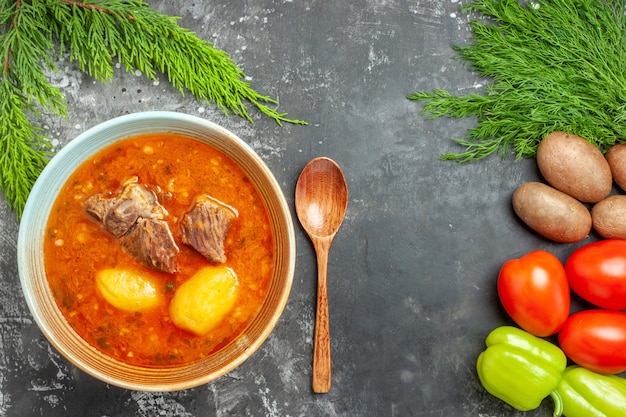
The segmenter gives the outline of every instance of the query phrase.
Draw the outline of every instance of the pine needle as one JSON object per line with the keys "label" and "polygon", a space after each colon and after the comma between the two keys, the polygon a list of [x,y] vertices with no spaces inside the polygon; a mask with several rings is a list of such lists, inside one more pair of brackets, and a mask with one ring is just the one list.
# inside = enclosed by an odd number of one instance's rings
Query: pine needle
{"label": "pine needle", "polygon": [[276,110],[277,101],[256,91],[245,81],[246,75],[226,53],[176,23],[178,18],[165,15],[151,9],[147,3],[140,1],[110,0],[106,1],[86,0],[81,1],[61,0],[0,0],[0,186],[11,208],[20,218],[30,190],[52,154],[52,149],[49,140],[31,120],[40,116],[40,111],[63,117],[67,117],[67,104],[63,93],[49,83],[44,70],[56,70],[55,57],[67,55],[80,69],[104,84],[112,79],[116,63],[121,63],[128,72],[141,71],[148,79],[156,80],[159,73],[164,73],[183,96],[188,91],[198,100],[214,103],[227,114],[233,114],[253,122],[247,109],[251,105],[280,125],[284,123],[307,124],[303,120],[291,119]]}
{"label": "pine needle", "polygon": [[517,0],[477,0],[463,7],[465,11],[478,13],[480,18],[470,21],[473,37],[470,46],[453,46],[458,58],[479,74],[489,79],[485,93],[455,96],[444,90],[423,91],[410,94],[407,99],[426,102],[421,113],[431,119],[445,116],[457,118],[472,117],[477,119],[477,126],[469,130],[464,138],[452,139],[465,148],[462,152],[443,154],[442,159],[473,163],[496,152],[503,158],[513,153],[516,159],[535,157],[538,144],[549,133],[556,130],[567,131],[585,138],[603,150],[626,139],[626,75],[623,68],[626,57],[626,20],[624,0],[546,0],[522,3]]}

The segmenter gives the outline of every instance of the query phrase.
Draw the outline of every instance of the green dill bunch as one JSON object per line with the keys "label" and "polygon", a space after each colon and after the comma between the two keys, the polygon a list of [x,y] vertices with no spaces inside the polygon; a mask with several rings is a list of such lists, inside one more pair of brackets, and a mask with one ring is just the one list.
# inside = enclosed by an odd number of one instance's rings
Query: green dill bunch
{"label": "green dill bunch", "polygon": [[116,63],[121,63],[128,72],[140,71],[148,78],[156,80],[157,73],[164,73],[181,94],[190,93],[197,99],[213,103],[227,114],[234,114],[253,122],[248,110],[250,105],[277,123],[307,124],[301,120],[291,119],[276,109],[277,101],[254,90],[246,80],[246,75],[226,53],[177,24],[177,19],[152,10],[147,3],[135,0],[0,0],[0,189],[4,194],[11,209],[20,217],[31,189],[53,152],[49,140],[33,122],[43,112],[67,118],[67,103],[60,89],[51,85],[45,74],[46,70],[56,71],[55,59],[59,56],[68,56],[79,68],[100,82],[108,82],[113,76]]}
{"label": "green dill bunch", "polygon": [[425,103],[420,113],[432,119],[444,116],[460,118],[473,116],[478,122],[464,137],[452,139],[465,148],[462,152],[443,154],[442,159],[473,163],[496,152],[503,158],[513,153],[516,159],[535,157],[539,142],[551,131],[565,131],[581,136],[605,151],[614,144],[626,140],[626,20],[624,0],[540,0],[522,3],[517,0],[477,0],[464,6],[462,10],[479,15],[471,21],[472,38],[469,46],[453,46],[458,58],[472,70],[488,79],[484,94],[476,93],[457,97],[442,89],[436,89],[431,92],[420,91],[409,95],[408,99]]}

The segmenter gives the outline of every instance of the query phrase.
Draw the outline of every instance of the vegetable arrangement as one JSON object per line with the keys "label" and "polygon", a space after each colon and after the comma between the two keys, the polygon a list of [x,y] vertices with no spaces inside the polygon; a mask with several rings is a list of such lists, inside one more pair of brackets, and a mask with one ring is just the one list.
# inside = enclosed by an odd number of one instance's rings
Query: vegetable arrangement
{"label": "vegetable arrangement", "polygon": [[[623,67],[626,56],[626,12],[624,0],[473,0],[462,9],[479,16],[470,22],[474,40],[469,46],[455,46],[458,57],[479,74],[489,78],[484,94],[454,95],[441,89],[411,94],[407,99],[425,102],[422,113],[431,117],[475,117],[478,124],[463,137],[454,139],[465,150],[443,155],[442,159],[473,163],[496,152],[503,158],[513,153],[516,158],[536,157],[539,169],[546,183],[534,181],[523,184],[514,192],[512,202],[515,213],[530,228],[552,241],[565,243],[581,241],[594,229],[605,241],[584,246],[573,253],[564,265],[553,255],[545,251],[534,251],[521,258],[504,263],[498,277],[498,294],[503,307],[519,327],[501,326],[487,336],[485,350],[479,355],[476,366],[479,379],[488,392],[521,411],[536,409],[545,397],[552,396],[555,405],[554,416],[581,417],[616,417],[626,412],[626,379],[614,375],[626,370],[626,310],[626,239],[626,208],[626,195],[611,195],[614,182],[626,192],[626,144],[619,144],[626,139],[626,77]],[[570,314],[571,291],[597,307]],[[558,346],[543,338],[556,335]]]}
{"label": "vegetable arrangement", "polygon": [[536,232],[551,240],[564,243],[581,241],[593,229],[604,238],[617,238],[626,239],[626,195],[612,194],[613,183],[626,185],[622,180],[626,177],[626,144],[616,145],[607,151],[606,158],[599,149],[584,138],[565,132],[552,132],[545,137],[538,146],[537,155],[537,164],[540,172],[547,183],[531,182],[523,184],[513,193],[512,202],[515,212],[523,222]]}
{"label": "vegetable arrangement", "polygon": [[[626,380],[616,374],[626,371],[626,290],[626,240],[607,239],[582,246],[573,252],[564,264],[549,252],[541,250],[531,252],[519,259],[513,259],[503,263],[498,276],[498,294],[503,307],[519,327],[502,326],[495,329],[486,337],[486,349],[478,356],[476,367],[480,381],[488,392],[521,412],[537,408],[543,399],[550,395],[555,404],[554,416],[579,417],[609,417],[622,415],[626,409]],[[595,307],[570,314],[570,290]],[[543,337],[557,335],[558,347]],[[568,367],[568,359],[573,364]]]}

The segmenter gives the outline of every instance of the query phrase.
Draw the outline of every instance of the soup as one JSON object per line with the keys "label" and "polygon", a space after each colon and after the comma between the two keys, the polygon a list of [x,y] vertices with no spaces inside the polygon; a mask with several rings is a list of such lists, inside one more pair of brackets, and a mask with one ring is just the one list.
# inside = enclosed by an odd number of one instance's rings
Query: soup
{"label": "soup", "polygon": [[[235,338],[254,317],[263,302],[274,268],[273,237],[266,210],[260,196],[241,168],[225,154],[205,143],[177,134],[150,134],[123,140],[101,151],[80,166],[64,185],[50,213],[44,245],[44,263],[50,287],[59,308],[69,323],[84,340],[102,352],[125,363],[146,367],[176,365],[193,362],[209,355]],[[102,223],[87,213],[84,202],[96,195],[115,196],[129,181],[157,189],[158,202],[163,208],[164,218],[178,249],[175,254],[176,268],[164,271],[152,267],[136,257],[120,244],[120,238],[104,228]],[[183,219],[200,195],[232,208],[237,214],[230,224],[223,240],[224,257],[218,264],[181,240]],[[208,323],[196,326],[189,320],[202,319],[213,314]],[[190,299],[207,290],[212,292],[203,298]],[[187,322],[176,319],[187,314]],[[119,289],[125,286],[129,288],[125,293]]]}

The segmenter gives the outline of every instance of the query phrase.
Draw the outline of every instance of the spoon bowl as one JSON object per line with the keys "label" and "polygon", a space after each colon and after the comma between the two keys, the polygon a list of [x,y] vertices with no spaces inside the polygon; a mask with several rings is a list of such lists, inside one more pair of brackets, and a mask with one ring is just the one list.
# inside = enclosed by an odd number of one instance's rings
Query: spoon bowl
{"label": "spoon bowl", "polygon": [[317,258],[318,271],[316,319],[313,364],[313,374],[312,387],[314,392],[325,393],[330,390],[331,382],[330,337],[329,329],[327,272],[329,251],[332,242],[343,221],[347,209],[348,191],[346,180],[340,167],[331,159],[324,157],[320,157],[312,160],[305,166],[296,184],[295,197],[296,212],[299,220],[314,245]]}

